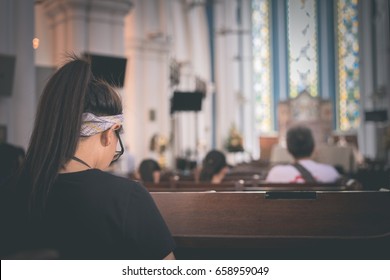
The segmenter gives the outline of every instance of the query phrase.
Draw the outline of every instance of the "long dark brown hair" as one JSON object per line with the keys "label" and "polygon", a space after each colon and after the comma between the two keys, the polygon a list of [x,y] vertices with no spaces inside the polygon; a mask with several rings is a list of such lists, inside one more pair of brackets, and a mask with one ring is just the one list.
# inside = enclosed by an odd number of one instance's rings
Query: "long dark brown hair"
{"label": "long dark brown hair", "polygon": [[152,159],[145,159],[140,163],[139,170],[140,176],[143,182],[148,182],[153,183],[154,181],[153,173],[156,171],[161,171],[161,168],[157,161]]}
{"label": "long dark brown hair", "polygon": [[207,153],[207,154],[204,159],[202,165],[202,171],[201,169],[199,180],[202,182],[211,182],[213,178],[213,176],[219,173],[223,168],[227,166],[226,158],[224,154],[221,152],[217,150],[212,150]]}
{"label": "long dark brown hair", "polygon": [[34,126],[21,175],[20,185],[26,190],[30,212],[37,214],[43,213],[48,195],[60,169],[66,164],[75,153],[79,139],[83,112],[89,112],[99,116],[122,114],[122,106],[120,98],[111,86],[102,81],[94,80],[89,62],[73,55],[67,63],[57,70],[47,83],[40,100],[38,107]]}

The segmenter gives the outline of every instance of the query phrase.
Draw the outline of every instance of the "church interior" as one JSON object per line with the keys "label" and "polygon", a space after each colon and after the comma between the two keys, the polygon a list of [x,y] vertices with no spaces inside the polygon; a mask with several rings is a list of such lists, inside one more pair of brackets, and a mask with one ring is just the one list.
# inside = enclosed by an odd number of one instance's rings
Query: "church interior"
{"label": "church interior", "polygon": [[[320,258],[315,251],[320,247],[324,258],[389,258],[390,215],[390,0],[40,0],[28,1],[0,0],[0,143],[5,142],[27,150],[34,124],[38,102],[48,80],[72,53],[90,59],[94,75],[112,84],[122,99],[124,118],[122,140],[125,154],[106,171],[117,175],[142,181],[139,166],[144,159],[151,159],[158,163],[159,182],[143,180],[169,227],[178,246],[177,258],[283,258]],[[295,163],[287,147],[287,131],[298,125],[308,127],[312,133],[315,144],[311,159],[334,167],[345,180],[331,184],[324,182],[290,184],[283,182],[269,183],[266,179],[270,169],[277,165]],[[212,150],[221,151],[226,157],[227,172],[219,184],[199,182],[205,157]],[[188,216],[198,217],[192,223]]]}

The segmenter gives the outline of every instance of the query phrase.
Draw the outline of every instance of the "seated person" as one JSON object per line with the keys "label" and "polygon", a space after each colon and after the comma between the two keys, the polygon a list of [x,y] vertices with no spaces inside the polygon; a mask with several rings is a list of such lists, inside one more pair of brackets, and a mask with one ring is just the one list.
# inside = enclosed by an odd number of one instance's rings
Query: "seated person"
{"label": "seated person", "polygon": [[156,161],[152,159],[146,159],[141,162],[141,163],[138,170],[139,178],[141,180],[144,182],[153,183],[159,183],[160,181],[161,172],[161,168],[157,162],[158,161]]}
{"label": "seated person", "polygon": [[0,185],[5,182],[10,178],[17,173],[23,162],[25,155],[24,149],[7,143],[0,143]]}
{"label": "seated person", "polygon": [[202,182],[221,183],[223,179],[229,170],[225,155],[221,151],[213,150],[208,153],[203,161],[202,168],[200,174],[199,181]]}
{"label": "seated person", "polygon": [[28,149],[19,175],[0,191],[0,224],[2,225],[0,243],[0,257],[25,258],[58,258],[71,260],[90,259],[114,260],[127,259],[173,259],[175,243],[153,199],[147,190],[139,183],[105,172],[108,166],[118,160],[125,151],[120,136],[124,120],[122,102],[119,95],[112,86],[105,82],[94,78],[89,61],[70,55],[66,63],[51,76],[41,96]]}
{"label": "seated person", "polygon": [[294,157],[295,163],[290,165],[278,165],[273,167],[269,172],[266,179],[267,182],[284,183],[313,183],[317,182],[324,183],[332,183],[337,181],[340,177],[339,173],[331,165],[323,164],[314,161],[310,158],[314,150],[315,142],[311,130],[308,128],[300,126],[296,126],[289,129],[287,133],[287,148],[290,154]]}

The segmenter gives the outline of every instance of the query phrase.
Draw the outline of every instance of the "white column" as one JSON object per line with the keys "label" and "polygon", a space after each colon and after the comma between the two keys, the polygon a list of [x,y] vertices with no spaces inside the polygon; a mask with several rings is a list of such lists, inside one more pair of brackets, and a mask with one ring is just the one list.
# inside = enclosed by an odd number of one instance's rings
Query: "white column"
{"label": "white column", "polygon": [[[211,70],[209,37],[205,4],[192,6],[188,4],[186,8],[188,18],[189,30],[190,53],[193,69],[193,74],[197,77],[201,78],[203,81],[208,82],[211,80],[210,70]],[[205,99],[202,102],[202,111],[197,113],[193,112],[189,114],[192,122],[192,126],[187,126],[183,128],[183,131],[188,138],[187,146],[199,157],[195,159],[201,162],[202,156],[206,151],[198,150],[199,141],[205,145],[204,149],[210,149],[211,143],[211,136],[210,131],[211,125],[211,95],[206,95]],[[193,82],[196,77],[192,77]],[[190,88],[188,89],[192,90],[195,88]]]}
{"label": "white column", "polygon": [[389,10],[388,5],[390,5],[388,0],[376,0],[375,24],[376,48],[376,71],[377,75],[376,80],[376,85],[378,90],[383,91],[384,97],[376,103],[377,109],[390,109],[387,105],[390,103],[388,103],[390,92],[389,86],[390,84],[390,66],[388,62],[390,54],[389,31]]}
{"label": "white column", "polygon": [[[168,56],[171,44],[168,35],[159,28],[161,19],[165,9],[160,5],[155,5],[155,1],[148,0],[146,1],[139,0],[134,2],[134,8],[127,17],[125,27],[126,54],[128,61],[124,99],[125,107],[125,119],[129,121],[125,123],[126,141],[132,154],[134,154],[137,166],[143,158],[150,157],[156,157],[157,155],[149,150],[150,141],[153,135],[157,133],[162,135],[168,138],[170,130],[169,123],[169,82],[168,78],[169,60]],[[155,111],[155,120],[150,120],[150,112]]]}
{"label": "white column", "polygon": [[[288,99],[288,76],[286,75],[288,67],[288,59],[286,49],[288,45],[287,36],[287,25],[286,21],[287,21],[286,15],[287,11],[287,2],[284,0],[274,0],[278,2],[278,8],[277,12],[278,18],[278,30],[272,30],[273,34],[278,37],[278,45],[276,48],[278,53],[276,54],[279,58],[279,71],[278,75],[273,79],[277,79],[279,84],[279,100],[283,101]],[[274,107],[277,108],[277,106]]]}
{"label": "white column", "polygon": [[105,0],[106,1],[98,0],[90,1],[90,5],[88,9],[88,27],[87,50],[91,52],[95,52],[112,55],[123,55],[125,50],[124,41],[124,20],[129,11],[132,6],[132,1],[128,0],[115,1]]}
{"label": "white column", "polygon": [[[375,29],[375,35],[376,43],[375,41],[376,76],[375,83],[378,96],[379,95],[375,103],[375,109],[386,110],[390,114],[389,98],[390,92],[389,86],[390,84],[390,67],[388,63],[390,54],[389,31],[389,0],[376,0],[375,8],[376,7],[374,23]],[[377,138],[376,145],[375,158],[383,160],[390,159],[390,158],[387,158],[387,153],[385,145],[385,139],[381,136],[385,134],[387,129],[390,129],[390,121],[376,124],[376,132]]]}
{"label": "white column", "polygon": [[[170,1],[139,0],[134,2],[134,8],[126,20],[126,54],[130,57],[129,66],[132,70],[126,81],[129,85],[126,95],[126,103],[129,108],[129,131],[136,132],[129,139],[129,143],[137,158],[138,163],[144,157],[155,155],[149,151],[150,138],[157,132],[168,138],[173,129],[175,133],[175,146],[171,147],[170,154],[177,156],[188,148],[194,151],[196,147],[196,132],[198,131],[199,138],[211,140],[210,133],[208,126],[211,121],[205,100],[202,111],[199,115],[197,128],[195,113],[191,112],[186,113],[182,112],[175,113],[176,127],[171,129],[170,114],[170,99],[174,89],[169,86],[169,61],[171,57],[181,63],[181,80],[178,89],[185,91],[190,91],[194,90],[196,75],[209,82],[210,66],[207,22],[204,5],[191,5],[185,1],[176,0]],[[156,120],[152,121],[149,118],[149,113],[152,109],[156,112]]]}
{"label": "white column", "polygon": [[362,124],[359,128],[358,133],[359,148],[366,157],[375,158],[377,137],[374,123],[369,123],[364,121],[364,111],[374,109],[373,105],[372,95],[375,86],[373,74],[374,70],[373,57],[373,47],[372,43],[373,39],[373,34],[372,1],[359,1],[359,36],[360,54],[359,52],[360,60],[360,84],[362,116],[361,120]]}
{"label": "white column", "polygon": [[67,29],[68,13],[69,8],[67,7],[66,2],[60,1],[56,2],[51,0],[47,0],[42,3],[45,13],[48,17],[50,21],[49,22],[48,31],[52,34],[51,38],[52,42],[46,44],[51,45],[52,53],[51,53],[53,57],[51,59],[56,67],[60,65],[64,62],[65,55],[67,51],[72,51],[68,48],[67,41],[67,37],[68,33]]}
{"label": "white column", "polygon": [[53,28],[51,28],[51,22],[47,16],[42,4],[35,4],[35,35],[39,40],[39,47],[35,51],[35,62],[36,66],[41,67],[41,66],[46,67],[54,67],[54,57],[53,53],[55,50],[53,46]]}
{"label": "white column", "polygon": [[[257,136],[255,132],[255,123],[254,114],[255,106],[252,85],[252,61],[251,20],[251,0],[242,0],[241,13],[241,27],[237,21],[238,1],[220,1],[216,3],[214,7],[215,15],[215,54],[217,114],[217,144],[220,149],[224,147],[231,126],[235,124],[241,133],[244,139],[244,148],[253,155],[258,155],[258,143]],[[241,44],[241,54],[239,44]]]}
{"label": "white column", "polygon": [[214,7],[215,15],[215,68],[216,98],[217,110],[216,115],[218,124],[216,133],[217,139],[217,149],[223,148],[229,132],[230,127],[234,124],[237,126],[239,121],[238,92],[238,64],[235,58],[238,53],[238,49],[237,34],[234,32],[237,28],[235,15],[236,11],[236,1],[221,1],[216,3]]}
{"label": "white column", "polygon": [[253,90],[253,80],[252,82],[253,73],[252,42],[252,38],[251,27],[252,23],[251,6],[251,0],[242,1],[243,5],[242,10],[242,17],[243,25],[242,27],[245,32],[243,34],[243,66],[244,71],[243,76],[243,82],[244,90],[243,94],[245,103],[243,107],[244,109],[244,124],[243,129],[244,147],[246,151],[256,158],[260,157],[259,156],[259,152],[258,135],[256,134],[255,123],[255,104],[254,100],[255,98]]}
{"label": "white column", "polygon": [[388,13],[385,14],[386,18],[386,19],[385,23],[387,27],[387,32],[384,36],[388,38],[385,42],[387,46],[386,50],[386,55],[383,61],[387,67],[387,84],[386,88],[387,102],[388,115],[390,116],[390,68],[390,10],[389,5],[390,7],[390,1],[387,1],[387,9]]}
{"label": "white column", "polygon": [[319,6],[320,20],[319,24],[320,34],[321,37],[318,38],[318,43],[320,44],[322,41],[322,45],[317,46],[321,48],[321,60],[320,58],[321,64],[319,65],[320,71],[320,75],[321,85],[320,92],[323,94],[320,96],[324,99],[330,99],[330,92],[336,90],[330,87],[330,77],[329,75],[330,71],[330,67],[333,67],[335,65],[330,65],[331,58],[329,54],[330,51],[328,41],[332,38],[329,38],[329,21],[331,17],[328,16],[333,13],[333,9],[328,9],[329,5],[328,4],[328,0],[323,0],[317,2]]}
{"label": "white column", "polygon": [[43,0],[43,6],[47,15],[50,19],[50,26],[53,36],[54,61],[56,65],[60,65],[64,60],[67,53],[72,52],[79,54],[86,52],[91,52],[100,54],[124,56],[124,19],[133,4],[130,0],[111,1],[107,0]]}
{"label": "white column", "polygon": [[8,142],[27,148],[33,125],[36,102],[35,97],[35,79],[34,56],[32,45],[32,40],[34,36],[34,5],[33,1],[25,1],[21,0],[17,1],[8,0],[0,2],[0,12],[1,24],[0,33],[3,43],[0,43],[0,53],[12,54],[16,56],[16,61],[14,77],[13,92],[12,97],[0,97],[0,123],[6,125],[8,130]]}
{"label": "white column", "polygon": [[[1,38],[5,38],[5,40],[0,40],[0,53],[10,55],[16,55],[13,51],[13,40],[14,28],[13,24],[14,10],[14,2],[11,0],[6,1],[0,1],[0,34]],[[10,110],[11,110],[10,106],[11,98],[9,97],[4,97],[0,95],[0,124],[5,125],[8,131],[7,133],[9,134],[10,118]],[[9,136],[8,139],[10,141]]]}
{"label": "white column", "polygon": [[172,4],[171,15],[171,24],[170,22],[171,30],[171,35],[174,39],[172,47],[172,56],[180,62],[186,63],[190,62],[189,52],[190,44],[189,39],[188,24],[186,20],[186,14],[182,12],[185,11],[185,6],[183,6],[183,2],[179,0],[173,0],[171,6]]}

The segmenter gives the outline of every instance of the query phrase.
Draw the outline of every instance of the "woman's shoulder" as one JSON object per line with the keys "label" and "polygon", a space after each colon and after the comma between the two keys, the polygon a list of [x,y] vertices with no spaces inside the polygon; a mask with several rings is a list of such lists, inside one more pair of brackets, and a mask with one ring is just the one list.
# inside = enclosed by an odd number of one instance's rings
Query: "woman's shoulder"
{"label": "woman's shoulder", "polygon": [[110,188],[110,190],[125,191],[143,191],[144,187],[137,181],[131,180],[127,178],[115,175],[114,174],[97,169],[90,169],[85,171],[72,173],[60,174],[59,180],[64,183],[71,183],[79,185],[79,184],[91,187],[95,189],[103,189]]}

